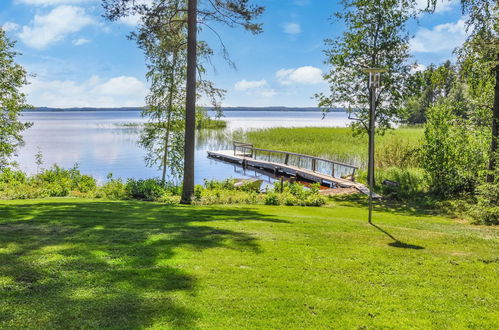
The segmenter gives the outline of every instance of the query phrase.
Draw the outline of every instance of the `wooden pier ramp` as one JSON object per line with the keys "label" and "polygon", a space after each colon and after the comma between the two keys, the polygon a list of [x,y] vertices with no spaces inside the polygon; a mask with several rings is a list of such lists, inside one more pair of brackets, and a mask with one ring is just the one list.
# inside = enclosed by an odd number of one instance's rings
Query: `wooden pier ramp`
{"label": "wooden pier ramp", "polygon": [[[249,144],[234,142],[234,150],[228,150],[208,151],[208,156],[215,159],[219,159],[228,162],[238,164],[243,167],[251,167],[266,170],[276,175],[281,174],[302,178],[306,180],[326,185],[336,186],[344,188],[355,188],[362,193],[368,195],[370,190],[364,185],[354,181],[355,173],[358,168],[352,165],[333,161],[317,157],[302,154],[266,149],[256,148]],[[373,193],[373,198],[380,198],[380,195]],[[340,178],[336,175],[342,175],[351,179]]]}

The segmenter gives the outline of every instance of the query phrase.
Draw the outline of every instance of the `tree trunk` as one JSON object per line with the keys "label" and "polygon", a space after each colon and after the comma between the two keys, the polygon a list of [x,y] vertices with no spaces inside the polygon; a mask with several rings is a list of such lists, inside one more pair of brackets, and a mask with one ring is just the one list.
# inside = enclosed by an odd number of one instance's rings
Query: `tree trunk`
{"label": "tree trunk", "polygon": [[[496,162],[498,142],[499,138],[499,65],[496,65],[495,70],[495,82],[494,103],[493,107],[492,130],[492,137],[490,151],[490,155],[489,164],[488,168],[489,172],[487,176],[487,182],[493,183],[495,179],[494,175],[497,166]],[[499,55],[498,58],[499,61]]]}
{"label": "tree trunk", "polygon": [[194,192],[194,171],[195,137],[195,122],[196,100],[196,78],[197,56],[197,0],[188,0],[188,11],[187,62],[186,100],[185,140],[184,149],[184,161],[183,188],[181,202],[183,204],[190,204],[192,196]]}
{"label": "tree trunk", "polygon": [[170,84],[168,99],[168,111],[167,124],[164,141],[163,167],[162,174],[162,185],[165,186],[166,174],[167,162],[168,158],[169,138],[171,127],[171,115],[173,111],[172,107],[173,105],[173,92],[175,85],[175,76],[176,70],[177,52],[174,52],[172,62],[172,70]]}

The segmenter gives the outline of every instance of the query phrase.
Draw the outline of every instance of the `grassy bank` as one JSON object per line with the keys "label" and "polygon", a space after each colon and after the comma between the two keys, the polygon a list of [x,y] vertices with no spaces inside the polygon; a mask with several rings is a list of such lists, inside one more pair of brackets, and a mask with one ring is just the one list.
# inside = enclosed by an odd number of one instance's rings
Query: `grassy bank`
{"label": "grassy bank", "polygon": [[[243,140],[261,148],[267,148],[294,152],[317,156],[322,156],[334,160],[351,163],[364,167],[367,160],[367,136],[353,136],[350,128],[342,128],[307,127],[303,128],[272,128],[236,133],[236,139]],[[402,128],[387,132],[384,136],[378,136],[376,141],[377,145],[377,156],[378,166],[387,167],[393,165],[395,158],[400,159],[405,151],[417,148],[419,141],[423,134],[423,128]]]}
{"label": "grassy bank", "polygon": [[473,226],[407,209],[378,209],[375,217],[378,227],[369,226],[365,220],[366,213],[361,201],[337,201],[337,206],[321,208],[254,206],[172,206],[132,201],[115,202],[79,199],[47,199],[0,202],[0,328],[189,328],[443,328],[492,328],[498,325],[498,233],[496,228]]}

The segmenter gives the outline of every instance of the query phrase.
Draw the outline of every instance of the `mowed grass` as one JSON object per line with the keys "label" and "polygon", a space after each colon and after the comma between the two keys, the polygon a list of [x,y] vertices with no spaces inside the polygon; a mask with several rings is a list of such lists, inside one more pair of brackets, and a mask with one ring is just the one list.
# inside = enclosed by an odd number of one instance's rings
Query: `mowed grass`
{"label": "mowed grass", "polygon": [[[257,147],[288,151],[310,155],[326,157],[338,161],[353,163],[357,165],[364,166],[367,160],[368,136],[364,135],[353,136],[351,128],[334,127],[330,128],[326,127],[304,127],[302,128],[275,128],[252,130],[243,133],[241,132],[236,133],[236,139],[243,140],[253,144]],[[418,127],[410,128],[403,128],[387,131],[383,136],[376,136],[376,148],[378,159],[386,158],[397,153],[397,149],[404,148],[405,149],[418,146],[423,135],[423,129]]]}
{"label": "mowed grass", "polygon": [[64,329],[77,328],[312,328],[463,328],[490,329],[499,327],[499,257],[497,228],[475,226],[449,219],[430,216],[411,209],[379,208],[375,214],[376,227],[367,224],[364,199],[338,201],[333,205],[321,208],[254,206],[167,206],[154,203],[72,199],[49,199],[43,200],[0,202],[0,328]]}

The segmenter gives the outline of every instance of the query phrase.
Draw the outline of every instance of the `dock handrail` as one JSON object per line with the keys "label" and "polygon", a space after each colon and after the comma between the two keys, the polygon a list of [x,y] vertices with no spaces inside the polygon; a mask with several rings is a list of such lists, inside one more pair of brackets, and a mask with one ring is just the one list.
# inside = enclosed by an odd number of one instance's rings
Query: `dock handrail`
{"label": "dock handrail", "polygon": [[253,152],[249,153],[251,154],[246,154],[244,148],[253,148],[253,144],[246,143],[242,142],[233,141],[233,145],[234,155],[238,155],[237,151],[238,149],[239,148],[243,148],[242,153],[243,154],[239,154],[243,156],[248,156],[253,157]]}
{"label": "dock handrail", "polygon": [[[317,161],[328,163],[332,165],[332,175],[335,176],[335,165],[344,167],[351,170],[351,177],[353,181],[354,179],[355,173],[358,167],[353,165],[348,164],[319,157],[297,153],[284,151],[275,150],[259,148],[254,147],[252,144],[239,142],[233,142],[234,148],[234,155],[238,155],[246,157],[256,158],[256,152],[260,152],[269,153],[269,161],[271,153],[285,155],[284,163],[288,166],[289,157],[292,156],[309,159],[311,160],[311,170],[315,172],[317,171]],[[238,148],[242,153],[237,153]]]}

